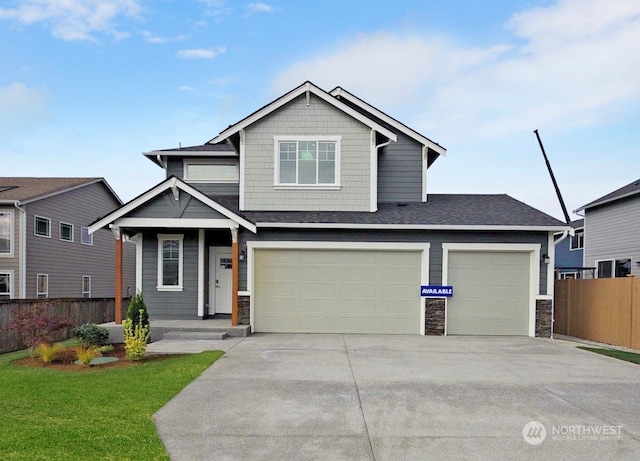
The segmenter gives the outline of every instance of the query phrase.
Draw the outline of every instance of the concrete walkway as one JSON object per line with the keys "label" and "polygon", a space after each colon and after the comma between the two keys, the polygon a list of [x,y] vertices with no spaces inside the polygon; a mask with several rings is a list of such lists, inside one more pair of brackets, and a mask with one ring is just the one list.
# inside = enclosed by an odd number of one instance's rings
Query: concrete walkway
{"label": "concrete walkway", "polygon": [[[228,352],[155,415],[158,431],[173,460],[400,460],[443,459],[638,460],[640,456],[640,366],[584,351],[563,343],[532,338],[258,334],[239,340]],[[530,424],[525,432],[530,445],[522,434],[526,425],[535,420],[544,426]]]}

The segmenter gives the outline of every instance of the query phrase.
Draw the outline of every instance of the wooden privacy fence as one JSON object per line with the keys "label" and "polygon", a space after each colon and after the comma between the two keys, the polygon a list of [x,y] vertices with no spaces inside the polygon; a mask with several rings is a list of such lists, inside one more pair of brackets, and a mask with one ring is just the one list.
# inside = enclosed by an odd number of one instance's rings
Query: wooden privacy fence
{"label": "wooden privacy fence", "polygon": [[594,279],[579,279],[555,280],[554,333],[636,349],[640,349],[640,278],[632,277],[624,278]]}
{"label": "wooden privacy fence", "polygon": [[[13,319],[14,313],[21,309],[29,308],[45,302],[51,305],[56,315],[71,322],[74,327],[87,323],[107,323],[115,320],[115,298],[87,298],[81,299],[67,298],[64,299],[53,299],[19,300],[0,301],[0,353],[16,350],[24,348],[14,332],[5,331],[3,328]],[[59,332],[57,340],[68,339],[71,335],[71,328],[66,328]],[[123,299],[123,318],[126,318],[129,299]]]}

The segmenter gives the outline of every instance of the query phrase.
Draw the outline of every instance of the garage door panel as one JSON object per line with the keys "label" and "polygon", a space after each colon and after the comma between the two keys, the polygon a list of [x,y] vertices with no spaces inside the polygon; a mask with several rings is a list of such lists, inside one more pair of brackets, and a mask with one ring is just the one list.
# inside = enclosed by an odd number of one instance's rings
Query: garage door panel
{"label": "garage door panel", "polygon": [[[252,297],[255,331],[374,333],[392,333],[415,334],[420,332],[420,317],[421,303],[418,289],[421,279],[421,251],[267,249],[256,249],[254,256],[254,292]],[[279,269],[280,273],[277,277],[268,273],[272,269]]]}

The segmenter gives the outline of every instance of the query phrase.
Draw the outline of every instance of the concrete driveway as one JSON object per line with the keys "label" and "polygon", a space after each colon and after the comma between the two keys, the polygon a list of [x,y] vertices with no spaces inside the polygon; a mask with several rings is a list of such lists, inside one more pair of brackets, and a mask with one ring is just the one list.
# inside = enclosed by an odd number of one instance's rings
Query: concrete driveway
{"label": "concrete driveway", "polygon": [[242,340],[155,415],[158,431],[173,460],[397,460],[446,459],[635,460],[640,459],[640,366],[577,349],[565,343],[533,338],[258,334]]}

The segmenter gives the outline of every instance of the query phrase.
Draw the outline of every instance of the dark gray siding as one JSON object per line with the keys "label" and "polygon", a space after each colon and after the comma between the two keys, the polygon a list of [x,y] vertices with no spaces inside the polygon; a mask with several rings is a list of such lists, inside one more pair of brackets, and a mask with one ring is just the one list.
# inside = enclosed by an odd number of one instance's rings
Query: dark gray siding
{"label": "dark gray siding", "polygon": [[184,176],[183,158],[172,157],[167,159],[167,177],[174,176],[183,180]]}
{"label": "dark gray siding", "polygon": [[[430,284],[442,284],[442,268],[443,256],[442,243],[532,243],[541,245],[541,254],[547,253],[548,234],[544,232],[473,232],[451,231],[361,231],[315,230],[311,231],[291,230],[260,230],[257,235],[246,231],[240,232],[240,249],[246,249],[247,240],[272,241],[321,241],[380,242],[430,242],[429,273]],[[239,268],[239,290],[247,290],[247,268],[246,261],[241,261]],[[547,278],[546,265],[540,262],[539,294],[546,294]]]}
{"label": "dark gray siding", "polygon": [[[93,234],[93,245],[81,245],[81,227],[87,227],[98,218],[107,214],[120,206],[116,200],[103,183],[97,183],[25,205],[27,216],[26,230],[27,240],[27,261],[26,294],[27,298],[36,298],[36,274],[49,274],[49,297],[80,297],[82,293],[82,276],[91,276],[91,297],[113,297],[115,293],[115,239],[110,230],[100,230]],[[135,244],[125,244],[123,248],[123,265],[124,272],[123,291],[132,293],[135,289]],[[34,236],[34,215],[45,217],[51,219],[51,238],[46,238]],[[73,225],[74,242],[60,240],[60,221]]]}
{"label": "dark gray siding", "polygon": [[[210,196],[218,196],[239,195],[239,183],[214,183],[190,182],[189,184],[204,194]],[[167,177],[174,176],[184,180],[184,173],[183,160],[182,156],[177,158],[169,158],[167,164]]]}
{"label": "dark gray siding", "polygon": [[[197,305],[198,269],[198,231],[191,230],[183,231],[172,229],[146,231],[143,236],[143,295],[148,308],[151,319],[198,319]],[[183,249],[183,291],[157,291],[158,264],[158,234],[169,234],[184,234]]]}
{"label": "dark gray siding", "polygon": [[403,134],[399,133],[397,142],[391,142],[379,156],[378,161],[378,202],[384,202],[409,201],[418,202],[422,200],[422,145]]}
{"label": "dark gray siding", "polygon": [[129,213],[126,217],[145,218],[186,218],[209,219],[226,219],[226,217],[191,196],[183,191],[179,191],[179,201],[175,200],[172,192],[168,190],[162,194]]}

